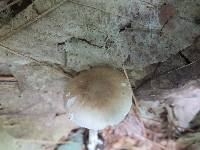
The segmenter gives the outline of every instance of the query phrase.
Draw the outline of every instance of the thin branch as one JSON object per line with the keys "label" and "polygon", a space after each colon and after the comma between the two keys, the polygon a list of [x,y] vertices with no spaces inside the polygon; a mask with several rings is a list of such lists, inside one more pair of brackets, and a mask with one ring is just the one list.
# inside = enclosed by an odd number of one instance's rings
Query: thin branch
{"label": "thin branch", "polygon": [[0,116],[4,116],[15,115],[19,115],[24,114],[22,113],[28,110],[29,110],[42,102],[44,102],[39,100],[35,102],[19,110],[15,111],[6,112],[0,113]]}
{"label": "thin branch", "polygon": [[158,76],[158,77],[163,76],[167,74],[169,74],[175,71],[181,70],[187,67],[191,66],[196,63],[200,61],[200,59],[198,59],[194,61],[189,64],[187,64],[183,66],[177,68],[164,73]]}
{"label": "thin branch", "polygon": [[[135,113],[140,122],[142,123],[143,127],[144,127],[144,123],[142,119],[140,117],[140,111],[138,102],[136,97],[132,89],[132,95],[134,102],[135,106],[134,104],[135,112]],[[123,67],[123,70],[126,77],[131,87],[131,85],[130,80],[127,73],[126,69]],[[144,129],[144,135],[146,139],[146,134],[145,127]]]}
{"label": "thin branch", "polygon": [[136,90],[137,90],[143,86],[145,84],[149,82],[154,79],[157,79],[158,78],[166,75],[174,72],[177,71],[184,69],[188,67],[190,67],[196,63],[200,62],[200,59],[198,59],[194,61],[189,64],[184,65],[180,67],[173,69],[169,71],[167,71],[161,74],[154,76],[151,77],[153,78],[149,78],[146,80],[135,89]]}
{"label": "thin branch", "polygon": [[29,20],[23,24],[19,26],[13,30],[12,30],[8,33],[2,37],[1,36],[0,41],[2,41],[8,38],[15,33],[32,24],[37,21],[41,18],[48,14],[65,3],[66,2],[69,0],[62,0],[64,1],[60,2],[56,5],[44,12],[40,15],[39,15],[36,17]]}
{"label": "thin branch", "polygon": [[25,58],[34,62],[38,64],[41,64],[41,62],[37,60],[30,56],[27,56],[27,55],[23,53],[18,51],[18,50],[10,48],[6,46],[1,43],[0,42],[0,47],[1,47],[10,53],[11,53],[18,56]]}
{"label": "thin branch", "polygon": [[[136,110],[138,113],[139,109],[139,106],[137,100],[137,98],[136,98],[134,93],[132,89],[132,94],[135,105]],[[123,67],[123,70],[126,77],[131,87],[131,85],[130,80],[127,73],[126,69]]]}
{"label": "thin branch", "polygon": [[4,8],[0,9],[0,13],[5,10],[14,5],[21,1],[22,0],[16,0],[12,2],[5,6]]}
{"label": "thin branch", "polygon": [[[36,17],[29,20],[23,24],[19,26],[16,28],[15,28],[8,33],[7,33],[3,36],[0,38],[0,41],[2,41],[8,38],[14,34],[15,33],[32,24],[37,21],[41,18],[48,14],[65,3],[66,2],[68,2],[78,5],[91,8],[97,10],[108,14],[112,14],[113,16],[117,16],[123,18],[125,18],[131,20],[132,23],[133,21],[130,17],[118,14],[117,14],[107,11],[104,10],[91,5],[89,5],[73,1],[69,0],[63,0],[63,1],[54,6],[41,14]],[[145,26],[143,25],[139,23],[140,25],[141,26]],[[157,30],[156,28],[155,30]]]}
{"label": "thin branch", "polygon": [[86,7],[90,8],[103,12],[107,14],[111,14],[115,16],[117,16],[122,18],[131,19],[129,17],[122,15],[113,13],[100,8],[98,8],[94,6],[85,4],[70,0],[67,0],[70,2],[74,4]]}
{"label": "thin branch", "polygon": [[4,76],[0,76],[0,82],[17,82],[16,78],[12,76],[6,76],[2,75]]}
{"label": "thin branch", "polygon": [[10,48],[0,43],[0,47],[1,47],[7,51],[13,54],[24,58],[28,60],[30,60],[37,64],[41,65],[45,65],[50,67],[58,71],[63,73],[67,78],[71,78],[73,77],[73,73],[72,75],[68,70],[67,72],[64,68],[57,64],[49,64],[46,62],[42,62],[30,56],[27,56],[27,55],[23,53],[18,50]]}

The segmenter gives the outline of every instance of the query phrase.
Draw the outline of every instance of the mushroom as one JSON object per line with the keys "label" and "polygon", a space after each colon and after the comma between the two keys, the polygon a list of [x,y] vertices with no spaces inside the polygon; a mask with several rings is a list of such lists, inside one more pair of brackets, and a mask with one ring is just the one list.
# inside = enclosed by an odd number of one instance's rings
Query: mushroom
{"label": "mushroom", "polygon": [[104,128],[109,125],[115,125],[122,121],[129,111],[131,107],[132,103],[132,90],[129,82],[124,74],[117,69],[113,69],[109,67],[94,67],[94,68],[81,72],[76,76],[69,81],[66,97],[66,107],[71,120],[80,126],[90,129],[96,130],[100,130]]}

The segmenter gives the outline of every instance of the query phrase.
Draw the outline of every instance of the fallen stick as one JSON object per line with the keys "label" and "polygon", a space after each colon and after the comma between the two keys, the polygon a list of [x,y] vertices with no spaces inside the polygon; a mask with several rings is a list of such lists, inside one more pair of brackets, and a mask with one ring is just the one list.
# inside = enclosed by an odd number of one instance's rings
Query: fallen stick
{"label": "fallen stick", "polygon": [[0,82],[17,82],[17,79],[15,77],[11,76],[0,76]]}

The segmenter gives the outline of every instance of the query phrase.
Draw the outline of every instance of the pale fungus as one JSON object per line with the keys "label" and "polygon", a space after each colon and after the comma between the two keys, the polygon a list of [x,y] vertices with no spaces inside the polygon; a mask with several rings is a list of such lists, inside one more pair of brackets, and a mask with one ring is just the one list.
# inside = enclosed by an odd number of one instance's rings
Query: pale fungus
{"label": "pale fungus", "polygon": [[96,67],[94,68],[80,72],[80,74],[71,79],[67,90],[66,97],[66,107],[68,111],[71,120],[80,126],[90,129],[96,130],[100,130],[104,128],[109,125],[115,125],[122,121],[131,108],[132,102],[132,91],[129,82],[124,74],[117,69],[113,69],[109,67]]}

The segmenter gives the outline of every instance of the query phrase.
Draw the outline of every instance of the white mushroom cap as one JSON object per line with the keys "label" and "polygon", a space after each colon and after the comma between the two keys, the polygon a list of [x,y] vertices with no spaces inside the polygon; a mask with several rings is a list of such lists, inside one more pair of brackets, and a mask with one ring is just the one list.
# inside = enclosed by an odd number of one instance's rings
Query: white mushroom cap
{"label": "white mushroom cap", "polygon": [[115,69],[107,67],[98,67],[82,72],[71,80],[68,87],[66,97],[67,97],[66,106],[72,121],[73,121],[80,126],[84,127],[89,129],[100,130],[104,128],[109,125],[115,125],[122,121],[126,115],[130,110],[132,103],[132,92],[131,87],[128,81],[123,73]]}

